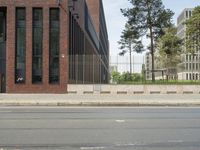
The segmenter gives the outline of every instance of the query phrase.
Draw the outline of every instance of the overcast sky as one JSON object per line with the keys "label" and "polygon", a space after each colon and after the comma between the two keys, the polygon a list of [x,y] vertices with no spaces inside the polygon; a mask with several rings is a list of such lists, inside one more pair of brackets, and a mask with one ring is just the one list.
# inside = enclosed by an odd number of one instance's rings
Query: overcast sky
{"label": "overcast sky", "polygon": [[[125,8],[129,6],[129,4],[128,0],[103,0],[105,12],[105,16],[106,16],[108,32],[109,36],[110,46],[110,55],[117,55],[119,52],[117,41],[121,40],[120,39],[120,36],[125,24],[126,20],[127,19],[123,17],[120,11],[120,8]],[[200,5],[200,0],[163,0],[163,2],[166,8],[168,8],[175,12],[174,21],[174,23],[176,23],[176,19],[177,17],[181,12],[184,8],[190,8]]]}

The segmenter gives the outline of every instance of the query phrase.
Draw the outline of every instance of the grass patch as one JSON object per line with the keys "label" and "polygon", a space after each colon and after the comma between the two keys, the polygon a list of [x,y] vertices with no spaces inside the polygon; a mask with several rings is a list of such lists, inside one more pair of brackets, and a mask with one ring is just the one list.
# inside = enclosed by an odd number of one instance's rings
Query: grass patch
{"label": "grass patch", "polygon": [[147,81],[136,81],[138,82],[134,81],[122,81],[119,83],[117,84],[123,84],[121,85],[125,84],[132,85],[130,84],[137,85],[200,85],[200,81],[199,80],[197,81],[187,81],[183,80],[185,81],[177,80],[167,80],[169,81],[163,80],[158,80],[154,82],[153,82],[149,80]]}

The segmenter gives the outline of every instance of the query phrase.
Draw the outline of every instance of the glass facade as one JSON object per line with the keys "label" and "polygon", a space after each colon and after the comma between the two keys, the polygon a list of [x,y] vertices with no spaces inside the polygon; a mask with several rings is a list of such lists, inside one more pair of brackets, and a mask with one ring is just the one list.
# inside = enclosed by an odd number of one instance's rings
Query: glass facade
{"label": "glass facade", "polygon": [[42,53],[43,45],[43,12],[41,8],[34,8],[33,11],[33,38],[32,44],[33,42],[32,57],[32,83],[41,83],[42,81],[42,57],[43,51]]}
{"label": "glass facade", "polygon": [[60,32],[60,13],[58,8],[51,8],[50,11],[50,24],[49,41],[49,83],[59,83],[59,56],[60,42],[59,38]]}
{"label": "glass facade", "polygon": [[84,63],[83,60],[85,56],[84,55],[84,34],[75,18],[72,14],[71,11],[69,17],[70,22],[69,27],[70,34],[69,35],[69,82],[72,83],[83,83],[83,67]]}
{"label": "glass facade", "polygon": [[26,28],[25,23],[26,17],[25,8],[16,8],[16,44],[15,61],[15,83],[25,83],[25,58],[26,54],[25,53],[26,48],[25,44],[26,40]]}

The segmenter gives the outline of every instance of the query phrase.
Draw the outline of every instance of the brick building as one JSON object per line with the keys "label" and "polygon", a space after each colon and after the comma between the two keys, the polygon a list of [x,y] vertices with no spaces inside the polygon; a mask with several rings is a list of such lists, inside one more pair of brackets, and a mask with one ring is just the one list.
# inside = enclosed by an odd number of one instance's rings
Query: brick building
{"label": "brick building", "polygon": [[0,92],[13,93],[67,93],[67,84],[71,83],[76,84],[95,84],[108,83],[109,53],[109,45],[102,0],[30,0],[0,0]]}

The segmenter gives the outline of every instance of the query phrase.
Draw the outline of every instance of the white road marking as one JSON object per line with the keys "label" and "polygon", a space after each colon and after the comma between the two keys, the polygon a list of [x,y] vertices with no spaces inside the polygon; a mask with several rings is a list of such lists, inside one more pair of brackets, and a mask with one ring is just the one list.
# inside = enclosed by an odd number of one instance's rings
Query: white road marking
{"label": "white road marking", "polygon": [[183,141],[181,140],[169,140],[168,143],[183,143]]}
{"label": "white road marking", "polygon": [[124,123],[126,121],[124,120],[115,120],[115,122],[120,123]]}
{"label": "white road marking", "polygon": [[117,147],[126,146],[133,146],[137,145],[132,143],[128,143],[126,144],[116,144]]}
{"label": "white road marking", "polygon": [[105,149],[107,147],[80,147],[81,150],[87,150],[100,149]]}

